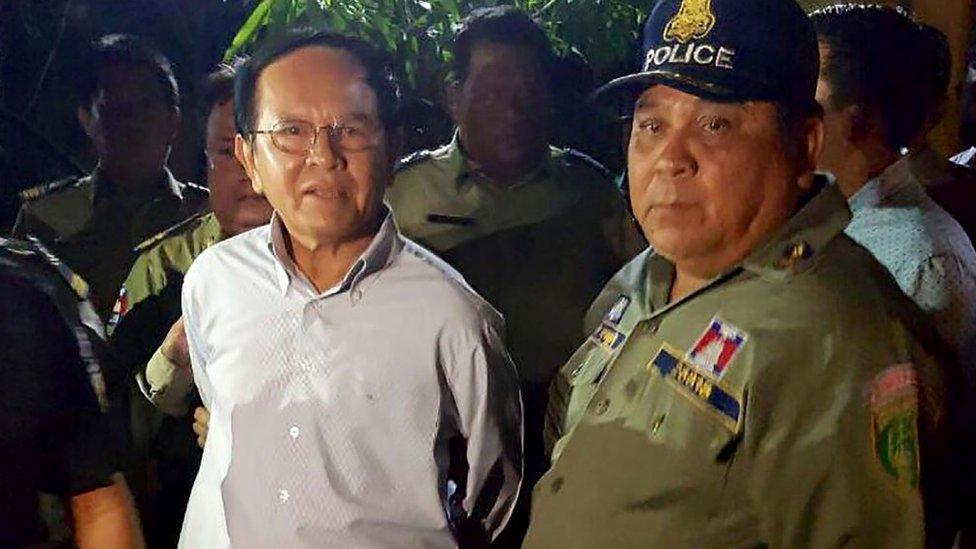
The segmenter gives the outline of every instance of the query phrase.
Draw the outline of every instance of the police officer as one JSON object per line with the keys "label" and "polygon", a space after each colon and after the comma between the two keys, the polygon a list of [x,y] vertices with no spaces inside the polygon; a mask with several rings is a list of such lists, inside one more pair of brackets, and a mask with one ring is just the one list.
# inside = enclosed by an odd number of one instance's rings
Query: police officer
{"label": "police officer", "polygon": [[21,194],[23,203],[14,228],[14,235],[35,234],[92,286],[92,300],[101,319],[107,319],[133,259],[133,248],[150,236],[191,216],[206,205],[206,189],[177,181],[165,166],[171,143],[178,131],[180,117],[178,89],[169,63],[161,53],[141,39],[127,35],[108,35],[97,41],[92,52],[92,65],[80,82],[78,118],[97,151],[99,164],[90,176],[62,180],[25,190]]}
{"label": "police officer", "polygon": [[919,395],[939,395],[941,377],[900,319],[911,305],[871,256],[842,233],[851,216],[842,193],[813,172],[822,141],[822,123],[815,99],[819,49],[812,25],[793,0],[663,0],[655,4],[646,23],[643,67],[635,74],[613,81],[608,89],[635,86],[637,94],[628,158],[631,203],[652,248],[618,272],[594,303],[604,319],[559,373],[550,403],[549,431],[556,444],[552,467],[536,486],[526,547],[820,547],[837,545],[920,547],[924,541],[919,454],[920,426],[928,431],[937,410],[921,404]]}
{"label": "police officer", "polygon": [[87,299],[88,286],[37,241],[17,241],[0,238],[0,367],[4,381],[0,386],[0,501],[0,547],[38,546],[63,542],[70,535],[57,499],[62,498],[70,509],[72,540],[80,548],[139,546],[141,537],[125,483],[118,475],[104,412],[107,406],[98,350],[102,348],[102,327]]}
{"label": "police officer", "polygon": [[[216,241],[267,223],[271,215],[271,208],[266,199],[255,193],[244,171],[233,155],[235,131],[232,101],[235,65],[223,64],[208,76],[204,89],[203,117],[206,121],[206,143],[207,181],[212,211],[196,216],[149,239],[138,247],[139,255],[126,279],[113,312],[112,346],[127,372],[135,375],[138,385],[133,384],[131,424],[139,463],[130,471],[134,489],[148,511],[144,513],[147,536],[153,546],[172,547],[177,541],[187,500],[200,460],[197,438],[185,416],[194,400],[193,382],[187,359],[170,360],[180,354],[167,351],[175,344],[170,340],[186,342],[181,323],[170,329],[180,315],[180,297],[182,278],[197,255]],[[151,463],[155,464],[155,483],[144,477]],[[168,330],[172,335],[163,343]]]}
{"label": "police officer", "polygon": [[403,159],[386,197],[402,232],[440,255],[463,274],[467,281],[506,317],[509,349],[519,369],[526,412],[526,477],[530,483],[543,469],[541,430],[547,384],[553,373],[583,338],[582,322],[587,306],[610,276],[643,246],[606,169],[581,153],[549,146],[553,120],[551,68],[555,61],[546,35],[529,16],[509,6],[474,10],[467,19],[453,42],[453,80],[447,92],[457,131],[451,143],[437,150],[420,152]]}

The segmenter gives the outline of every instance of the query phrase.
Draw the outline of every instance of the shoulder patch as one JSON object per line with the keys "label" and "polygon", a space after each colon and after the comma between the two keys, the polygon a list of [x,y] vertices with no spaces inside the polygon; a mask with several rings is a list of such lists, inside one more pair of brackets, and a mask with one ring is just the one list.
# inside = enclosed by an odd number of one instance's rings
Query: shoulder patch
{"label": "shoulder patch", "polygon": [[28,188],[17,193],[22,202],[27,202],[32,201],[70,186],[79,182],[83,178],[77,177],[70,177]]}
{"label": "shoulder patch", "polygon": [[584,165],[603,175],[608,178],[613,178],[613,174],[604,166],[600,162],[586,154],[574,149],[569,148],[564,150],[565,158],[569,164]]}
{"label": "shoulder patch", "polygon": [[396,174],[415,165],[422,163],[432,158],[433,151],[429,150],[420,150],[403,157],[397,161],[393,169],[393,173]]}
{"label": "shoulder patch", "polygon": [[185,232],[189,232],[193,230],[203,222],[205,217],[210,213],[209,210],[203,210],[180,222],[148,238],[136,246],[133,250],[135,253],[140,254],[145,252],[157,244],[168,238]]}
{"label": "shoulder patch", "polygon": [[897,483],[913,488],[918,488],[920,472],[918,442],[918,385],[917,374],[912,364],[898,364],[887,368],[876,376],[865,389],[865,396],[871,411],[872,418],[871,433],[875,455],[881,466]]}

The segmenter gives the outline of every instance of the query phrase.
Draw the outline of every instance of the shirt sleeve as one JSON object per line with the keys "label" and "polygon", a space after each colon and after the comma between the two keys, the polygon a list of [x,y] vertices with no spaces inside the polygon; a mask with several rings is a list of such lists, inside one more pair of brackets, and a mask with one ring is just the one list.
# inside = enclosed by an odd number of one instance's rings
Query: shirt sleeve
{"label": "shirt sleeve", "polygon": [[[874,368],[870,364],[886,358],[864,354],[884,354],[885,343],[878,340],[873,348],[860,342],[840,342],[825,364],[818,358],[781,365],[791,373],[775,377],[780,381],[755,388],[746,403],[746,432],[752,431],[746,450],[755,457],[748,478],[748,489],[763,539],[772,547],[923,547],[925,530],[921,495],[918,489],[919,470],[917,381],[909,383],[915,374],[911,363]],[[806,348],[812,357],[823,353]]]}
{"label": "shirt sleeve", "polygon": [[64,494],[78,494],[109,485],[111,475],[116,469],[108,416],[101,411],[95,391],[89,379],[82,353],[92,350],[82,351],[80,337],[91,337],[90,333],[78,334],[85,328],[70,325],[51,301],[47,300],[34,310],[43,326],[36,343],[47,347],[46,351],[38,350],[37,357],[46,357],[50,361],[36,365],[53,376],[57,392],[56,415],[52,420],[51,442],[53,471],[48,471],[49,477],[63,479],[64,484],[53,492]]}
{"label": "shirt sleeve", "polygon": [[157,408],[167,414],[180,417],[187,415],[192,398],[193,387],[193,377],[191,371],[186,368],[181,368],[167,358],[159,347],[152,356],[146,365],[144,373],[140,372],[136,377],[140,390],[147,399]]}
{"label": "shirt sleeve", "polygon": [[493,317],[484,318],[480,331],[470,330],[477,333],[458,334],[452,344],[451,360],[455,363],[445,365],[458,414],[459,428],[466,441],[465,455],[467,464],[466,483],[463,489],[463,507],[465,523],[480,525],[480,535],[494,540],[508,520],[519,492],[523,468],[522,455],[523,422],[518,380],[515,368],[503,342],[500,317],[492,311]]}
{"label": "shirt sleeve", "polygon": [[206,408],[212,410],[213,390],[207,374],[207,366],[209,362],[209,352],[198,326],[200,310],[197,301],[199,266],[194,265],[186,276],[182,290],[182,311],[194,382],[200,394],[202,402]]}
{"label": "shirt sleeve", "polygon": [[976,355],[976,339],[973,328],[976,324],[976,273],[966,269],[956,256],[937,256],[928,259],[919,266],[910,295],[922,310],[933,314],[939,332],[946,341],[952,345],[960,358],[970,357]]}

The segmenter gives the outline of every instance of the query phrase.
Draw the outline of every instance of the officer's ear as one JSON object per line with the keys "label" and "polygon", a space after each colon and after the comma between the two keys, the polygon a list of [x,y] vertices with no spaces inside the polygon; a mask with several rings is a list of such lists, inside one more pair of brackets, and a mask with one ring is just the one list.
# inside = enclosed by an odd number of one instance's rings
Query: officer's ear
{"label": "officer's ear", "polygon": [[876,128],[872,117],[866,108],[860,105],[850,105],[845,107],[841,111],[842,117],[845,122],[846,137],[849,142],[855,144],[861,144],[872,136]]}
{"label": "officer's ear", "polygon": [[403,155],[404,142],[405,142],[403,127],[398,125],[386,134],[387,158],[387,173],[391,174],[390,183],[392,183],[394,170],[397,162]]}
{"label": "officer's ear", "polygon": [[451,79],[447,84],[444,91],[448,110],[455,125],[459,125],[460,111],[460,102],[463,84],[457,80]]}
{"label": "officer's ear", "polygon": [[822,118],[818,116],[807,117],[803,127],[803,139],[798,157],[800,178],[800,188],[805,191],[812,189],[813,179],[812,175],[818,164],[824,145],[824,123]]}
{"label": "officer's ear", "polygon": [[263,196],[263,188],[254,166],[253,143],[240,134],[235,135],[234,155],[243,168],[251,183],[252,188],[256,194]]}
{"label": "officer's ear", "polygon": [[91,111],[85,106],[78,106],[76,110],[76,114],[78,121],[86,135],[91,139],[93,139],[93,119]]}

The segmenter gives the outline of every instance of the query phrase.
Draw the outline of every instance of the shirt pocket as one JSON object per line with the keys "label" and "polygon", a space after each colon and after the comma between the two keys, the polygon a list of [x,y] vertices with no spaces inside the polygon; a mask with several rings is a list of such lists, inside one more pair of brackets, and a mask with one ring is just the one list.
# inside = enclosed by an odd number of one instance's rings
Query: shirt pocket
{"label": "shirt pocket", "polygon": [[652,444],[660,446],[670,455],[689,464],[706,476],[711,472],[722,474],[733,456],[740,438],[744,410],[742,392],[723,383],[684,360],[675,353],[662,349],[647,365],[645,388],[636,408],[639,412],[627,417],[631,427],[644,429]]}

